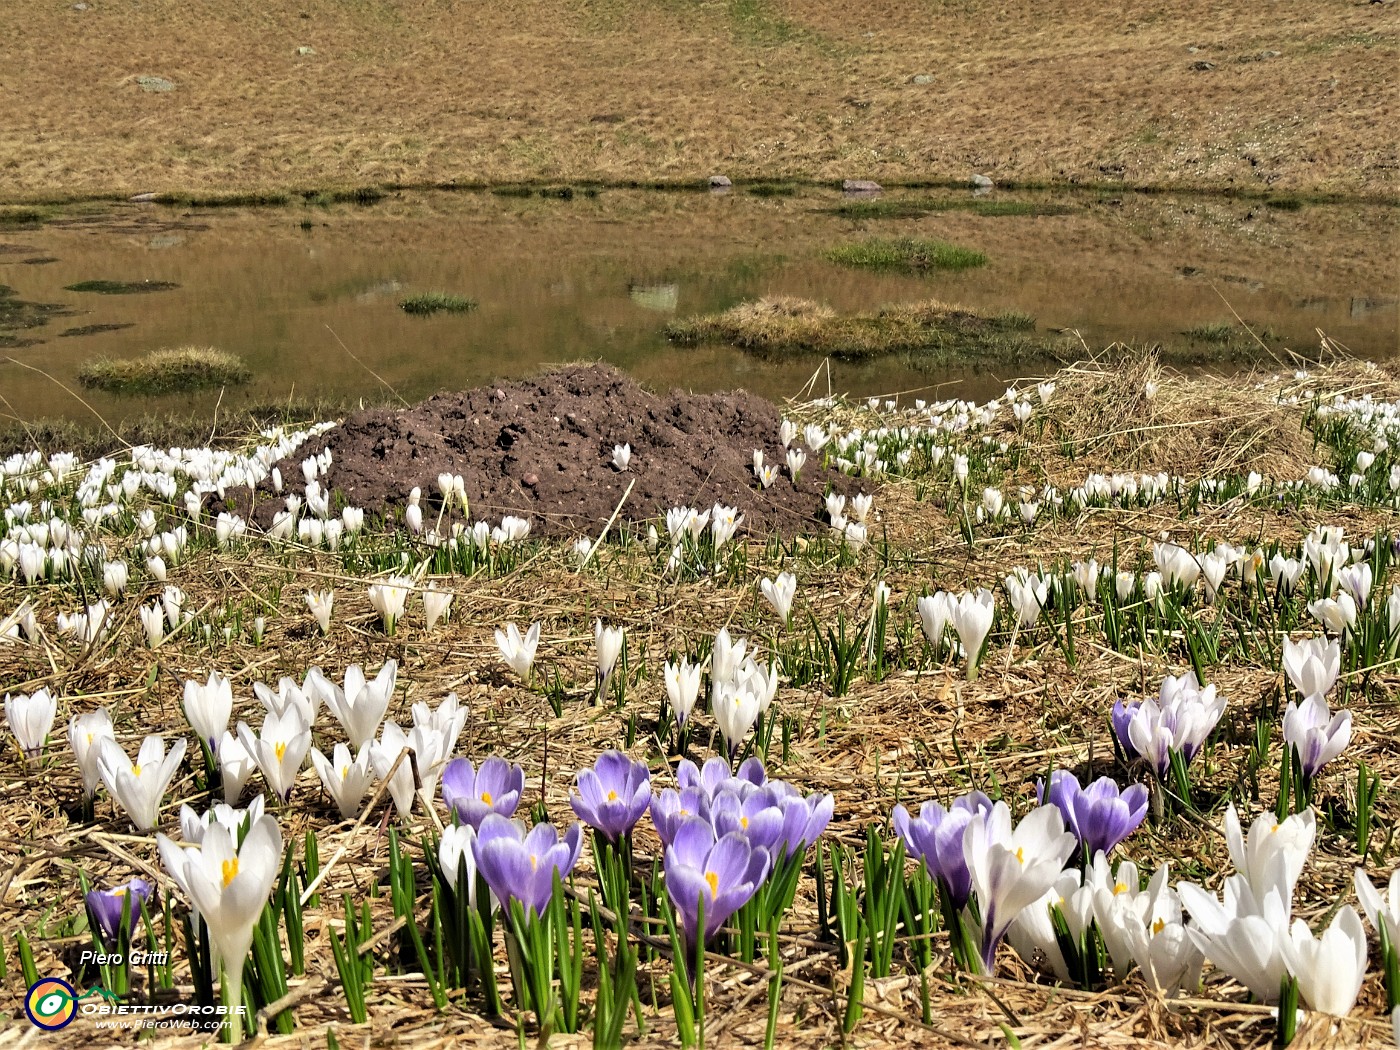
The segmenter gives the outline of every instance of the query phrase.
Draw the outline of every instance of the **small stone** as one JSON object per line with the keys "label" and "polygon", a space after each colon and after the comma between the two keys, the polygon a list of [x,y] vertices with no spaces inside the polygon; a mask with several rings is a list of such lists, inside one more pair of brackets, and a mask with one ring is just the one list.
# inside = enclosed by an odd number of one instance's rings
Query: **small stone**
{"label": "small stone", "polygon": [[522,476],[522,483],[527,487],[533,488],[537,486],[539,482],[538,474],[530,472]]}
{"label": "small stone", "polygon": [[726,176],[717,174],[709,176],[708,185],[710,189],[727,189],[732,186],[732,182],[730,178]]}
{"label": "small stone", "polygon": [[842,185],[843,192],[860,194],[865,193],[878,193],[882,191],[881,185],[877,182],[871,180],[851,179],[845,179]]}
{"label": "small stone", "polygon": [[503,401],[508,397],[503,389],[497,388],[494,394],[495,399],[498,401]]}
{"label": "small stone", "polygon": [[994,183],[992,179],[982,174],[974,174],[971,178],[972,185],[979,188],[989,189],[993,187]]}
{"label": "small stone", "polygon": [[934,80],[933,76],[925,74],[919,74],[914,76],[913,75],[911,82],[916,85],[924,85],[931,84]]}
{"label": "small stone", "polygon": [[89,9],[89,5],[83,2],[79,2],[71,5],[72,10],[80,12],[85,11]]}
{"label": "small stone", "polygon": [[142,75],[137,77],[137,82],[141,89],[148,92],[166,93],[175,90],[175,83],[163,77]]}
{"label": "small stone", "polygon": [[1263,61],[1281,56],[1281,52],[1274,50],[1266,50],[1261,52],[1257,55],[1257,59]]}
{"label": "small stone", "polygon": [[299,46],[296,53],[300,56],[306,56],[315,55],[316,53],[315,48],[308,46]]}
{"label": "small stone", "polygon": [[1203,60],[1199,60],[1190,64],[1190,68],[1195,71],[1212,71],[1215,67],[1214,63]]}
{"label": "small stone", "polygon": [[143,192],[134,195],[128,198],[129,202],[140,203],[144,203],[154,201],[157,195],[155,192]]}

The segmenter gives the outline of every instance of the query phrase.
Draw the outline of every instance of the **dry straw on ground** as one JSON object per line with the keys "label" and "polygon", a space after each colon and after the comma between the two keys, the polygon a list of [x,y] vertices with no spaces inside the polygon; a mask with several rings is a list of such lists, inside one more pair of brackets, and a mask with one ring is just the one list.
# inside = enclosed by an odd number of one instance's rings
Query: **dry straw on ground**
{"label": "dry straw on ground", "polygon": [[0,136],[1,194],[9,199],[155,191],[219,194],[383,185],[520,180],[703,180],[716,170],[737,178],[967,179],[975,172],[1010,179],[1394,194],[1396,35],[1388,4],[1296,4],[1282,14],[1266,4],[1155,1],[1129,10],[1055,0],[1035,5],[925,4],[899,0],[862,6],[771,0],[702,4],[513,0],[496,4],[305,0],[293,8],[269,0],[194,8],[171,0],[126,4],[9,0],[0,90],[11,103]]}
{"label": "dry straw on ground", "polygon": [[[564,819],[572,773],[624,739],[629,716],[638,719],[635,755],[664,766],[645,739],[658,706],[660,661],[726,626],[763,643],[780,632],[752,582],[673,581],[638,551],[604,546],[594,567],[580,573],[563,545],[542,547],[508,576],[431,581],[457,595],[451,624],[425,633],[412,607],[395,638],[382,635],[360,581],[308,551],[289,566],[258,548],[240,560],[206,553],[181,568],[178,581],[195,609],[237,603],[267,616],[268,636],[260,648],[238,640],[217,654],[179,635],[154,652],[131,645],[133,600],[118,607],[123,642],[106,650],[0,648],[0,674],[11,692],[46,684],[78,706],[111,705],[123,740],[154,730],[182,731],[178,683],[216,668],[234,677],[237,718],[255,714],[250,682],[399,659],[401,691],[389,713],[403,721],[410,703],[455,691],[473,709],[461,750],[475,759],[492,752],[525,765],[530,799],[541,792],[553,818]],[[1099,775],[1114,767],[1105,721],[1114,698],[1143,696],[1182,667],[1103,648],[1087,631],[1074,668],[1051,640],[994,644],[974,684],[950,666],[898,671],[880,683],[859,679],[846,696],[784,686],[778,701],[802,726],[774,774],[837,799],[830,836],[854,846],[894,805],[996,784],[1018,805],[1033,797],[1035,777],[1056,766]],[[849,1041],[840,1034],[846,982],[832,947],[816,937],[812,882],[806,879],[784,933],[788,973],[779,1014],[778,1045],[1103,1047],[1266,1047],[1273,1033],[1265,1008],[1245,1004],[1242,990],[1216,977],[1200,997],[1163,1001],[1136,979],[1093,994],[1058,989],[1007,954],[995,981],[955,976],[941,939],[935,953],[935,1025],[919,1023],[918,982],[902,975],[868,985],[865,1017]],[[1059,373],[1052,416],[1091,450],[1072,462],[1047,438],[1021,480],[1063,482],[1104,466],[1200,475],[1225,468],[1294,478],[1316,460],[1296,410],[1276,405],[1277,384],[1260,376],[1184,378],[1146,357],[1126,365],[1083,364]],[[917,498],[913,484],[892,483],[878,492],[876,531],[888,539],[892,557],[881,565],[873,548],[853,566],[799,560],[799,610],[825,624],[868,616],[872,583],[887,580],[893,609],[904,612],[924,589],[992,583],[1012,567],[1141,549],[1163,533],[1256,542],[1277,535],[1294,542],[1314,521],[1221,508],[1184,521],[1173,508],[1093,512],[1037,530],[962,541],[953,507]],[[8,934],[77,910],[76,871],[103,883],[140,872],[167,887],[149,843],[101,804],[96,826],[77,825],[69,811],[78,793],[77,773],[61,758],[40,775],[7,763],[0,812],[0,927]],[[391,1042],[423,1048],[512,1042],[515,1034],[456,1006],[436,1014],[420,977],[379,974],[369,991],[370,1028],[348,1026],[326,938],[338,922],[334,905],[307,917],[308,977],[293,983],[299,1033],[260,1043],[273,1048],[314,1043],[323,1025],[335,1025],[341,1046]],[[305,777],[297,800],[280,814],[288,839],[317,828],[322,861],[345,849],[322,889],[323,901],[361,900],[386,869],[385,817],[339,823]],[[1385,835],[1400,821],[1397,674],[1388,666],[1372,675],[1368,699],[1354,699],[1356,730],[1348,759],[1363,759],[1383,777],[1377,820]],[[1231,701],[1220,742],[1198,775],[1203,799],[1234,789],[1256,707],[1276,694],[1278,678],[1266,667],[1231,663],[1214,668],[1213,680]],[[761,1045],[766,994],[765,970],[715,956],[709,969],[711,1046]],[[538,664],[580,684],[559,717],[502,669],[491,641],[495,626],[536,621],[545,624]],[[1196,821],[1174,818],[1129,840],[1127,855],[1201,876],[1228,866],[1219,834]],[[588,706],[594,616],[627,627],[632,666],[646,668],[621,711]],[[1355,858],[1349,839],[1324,834],[1301,882],[1296,913],[1314,922],[1347,893]],[[1383,1046],[1382,993],[1374,967],[1358,1008],[1335,1035],[1324,1020],[1310,1019],[1296,1046]],[[1340,361],[1313,371],[1308,383],[1317,388],[1400,397],[1395,371]],[[310,586],[336,588],[337,612],[329,638],[316,635],[301,599]],[[1396,524],[1390,512],[1343,510],[1317,515],[1359,537]],[[36,936],[39,972],[60,973],[77,942]],[[664,993],[636,1046],[675,1045]],[[1349,775],[1335,771],[1321,788],[1327,804],[1351,806]],[[45,592],[39,599],[42,620],[73,603],[72,595]],[[177,782],[166,803],[202,805],[188,777]],[[0,1001],[14,1016],[16,967],[7,942],[11,975]],[[863,405],[839,409],[848,421],[876,419]],[[375,904],[375,930],[389,930],[384,895]],[[18,602],[17,587],[0,585],[0,609]],[[643,831],[637,850],[651,857],[658,843]],[[1260,791],[1266,806],[1276,791],[1266,772]],[[1150,402],[1138,397],[1148,379],[1159,385]]]}

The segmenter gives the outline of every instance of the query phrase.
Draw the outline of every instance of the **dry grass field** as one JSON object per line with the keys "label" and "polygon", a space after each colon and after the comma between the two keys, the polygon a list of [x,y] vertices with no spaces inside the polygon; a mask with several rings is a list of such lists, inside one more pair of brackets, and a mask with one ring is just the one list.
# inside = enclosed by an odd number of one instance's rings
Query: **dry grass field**
{"label": "dry grass field", "polygon": [[[1124,5],[883,0],[857,5],[789,0],[508,0],[489,4],[442,0],[312,0],[192,5],[171,0],[6,0],[0,20],[0,201],[146,192],[261,192],[312,187],[528,180],[693,181],[718,172],[737,178],[964,180],[977,171],[1000,181],[1121,182],[1130,185],[1392,195],[1397,167],[1397,36],[1392,4],[1329,0],[1303,5],[1140,0]],[[166,78],[174,90],[146,91],[141,77]]]}

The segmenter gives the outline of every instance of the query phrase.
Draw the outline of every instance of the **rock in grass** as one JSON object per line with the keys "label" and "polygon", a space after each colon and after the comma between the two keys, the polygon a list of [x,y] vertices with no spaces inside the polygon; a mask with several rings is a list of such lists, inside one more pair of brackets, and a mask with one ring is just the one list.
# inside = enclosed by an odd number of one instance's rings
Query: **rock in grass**
{"label": "rock in grass", "polygon": [[176,85],[171,81],[165,78],[157,76],[144,76],[137,76],[137,83],[141,89],[148,92],[165,93],[174,91]]}
{"label": "rock in grass", "polygon": [[251,378],[251,372],[241,358],[234,354],[211,347],[186,346],[159,349],[133,359],[96,358],[83,364],[78,373],[79,382],[85,386],[123,394],[161,394],[240,384]]}
{"label": "rock in grass", "polygon": [[732,182],[730,178],[726,176],[717,174],[709,176],[708,183],[709,188],[713,190],[719,190],[728,189],[732,186]]}
{"label": "rock in grass", "polygon": [[993,179],[981,174],[974,174],[971,178],[971,182],[974,187],[991,189],[994,185]]}
{"label": "rock in grass", "polygon": [[418,315],[429,315],[439,312],[450,312],[457,313],[466,312],[476,308],[477,304],[475,300],[450,293],[432,292],[409,296],[400,300],[399,305],[402,310],[408,313]]}
{"label": "rock in grass", "polygon": [[842,186],[843,192],[855,194],[878,193],[882,191],[882,187],[879,183],[872,180],[846,179]]}

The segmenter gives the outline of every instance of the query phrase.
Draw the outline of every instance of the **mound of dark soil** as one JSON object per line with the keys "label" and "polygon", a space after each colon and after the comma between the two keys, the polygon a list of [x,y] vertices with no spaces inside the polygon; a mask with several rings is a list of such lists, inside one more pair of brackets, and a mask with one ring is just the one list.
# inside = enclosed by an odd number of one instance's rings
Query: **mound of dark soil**
{"label": "mound of dark soil", "polygon": [[[781,418],[776,405],[743,391],[709,395],[653,395],[623,373],[602,364],[563,367],[521,382],[439,395],[400,411],[370,410],[354,415],[279,464],[286,492],[304,492],[301,461],[329,447],[333,462],[321,486],[374,515],[405,506],[411,488],[422,489],[425,520],[430,527],[437,519],[439,473],[462,474],[472,518],[496,522],[505,513],[528,517],[536,537],[596,535],[635,480],[618,522],[653,520],[675,505],[708,509],[717,501],[741,510],[746,530],[759,534],[807,532],[817,522],[825,491],[853,492],[858,486],[839,472],[821,469],[818,456],[810,456],[795,487],[786,472],[768,489],[761,489],[752,470],[753,450],[762,448],[768,462],[782,464],[785,453],[777,435]],[[265,527],[282,504],[267,485],[258,495],[254,518]],[[620,472],[611,464],[614,445],[631,444],[630,469]],[[229,502],[246,514],[247,494],[231,494]]]}

